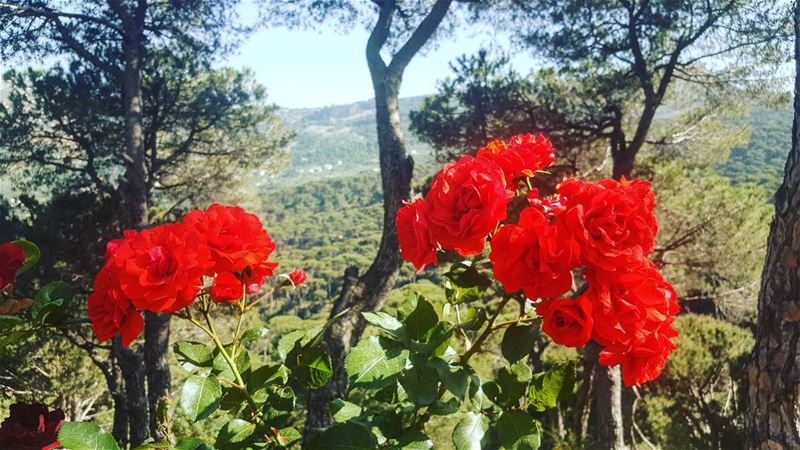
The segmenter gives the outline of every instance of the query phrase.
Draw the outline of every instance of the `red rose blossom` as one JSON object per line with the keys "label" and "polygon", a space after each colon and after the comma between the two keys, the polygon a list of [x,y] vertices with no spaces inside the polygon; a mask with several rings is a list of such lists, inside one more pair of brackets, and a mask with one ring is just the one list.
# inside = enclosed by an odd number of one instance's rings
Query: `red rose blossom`
{"label": "red rose blossom", "polygon": [[39,404],[15,403],[10,406],[10,415],[0,423],[0,448],[7,450],[52,450],[59,447],[58,434],[65,416],[63,411],[59,409],[49,411],[45,405]]}
{"label": "red rose blossom", "polygon": [[654,213],[655,199],[648,182],[636,180],[632,181],[603,180],[597,183],[587,182],[572,178],[564,181],[558,186],[558,192],[565,202],[566,210],[559,215],[581,246],[583,256],[588,264],[604,271],[627,270],[643,263],[645,256],[653,251],[658,227]]}
{"label": "red rose blossom", "polygon": [[525,134],[514,135],[507,143],[501,140],[492,141],[477,152],[476,157],[493,161],[503,170],[507,186],[512,189],[516,187],[515,181],[520,178],[534,176],[535,172],[550,166],[555,160],[555,154],[551,142],[541,135]]}
{"label": "red rose blossom", "polygon": [[623,382],[626,387],[637,386],[655,379],[660,375],[666,364],[669,355],[677,346],[670,340],[678,335],[672,325],[672,319],[661,324],[655,329],[639,333],[634,339],[625,344],[614,344],[606,347],[601,351],[599,361],[603,365],[610,366],[621,365],[621,371]]}
{"label": "red rose blossom", "polygon": [[503,285],[506,292],[512,293],[523,290],[527,298],[556,297],[572,289],[572,270],[579,260],[579,247],[571,238],[568,232],[557,223],[551,223],[546,215],[536,207],[528,207],[521,211],[518,224],[505,224],[492,238],[489,257],[493,264],[494,277]]}
{"label": "red rose blossom", "polygon": [[426,265],[432,264],[437,266],[438,262],[436,256],[437,244],[434,240],[429,227],[425,202],[420,198],[411,203],[407,203],[398,210],[396,221],[397,233],[401,256],[407,261],[411,262],[418,271],[422,271]]}
{"label": "red rose blossom", "polygon": [[306,272],[300,269],[295,269],[288,274],[289,278],[295,287],[299,286],[306,281],[307,277]]}
{"label": "red rose blossom", "polygon": [[214,264],[210,276],[214,273],[230,272],[237,273],[266,261],[276,247],[259,218],[239,207],[213,204],[205,211],[193,211],[185,216],[184,223],[200,232],[207,242]]}
{"label": "red rose blossom", "polygon": [[242,281],[232,273],[228,272],[224,272],[217,275],[210,290],[210,295],[213,301],[220,302],[234,303],[239,301],[243,297],[244,291],[244,286]]}
{"label": "red rose blossom", "polygon": [[576,299],[563,298],[544,300],[536,306],[536,313],[543,317],[542,330],[557,343],[569,347],[581,347],[587,343],[592,334],[593,323],[592,314],[592,305],[584,298],[580,297]]}
{"label": "red rose blossom", "polygon": [[117,246],[113,259],[121,290],[137,309],[159,312],[175,312],[192,303],[202,283],[202,276],[207,273],[211,263],[209,253],[204,241],[196,231],[182,224],[170,224],[138,232],[127,232],[125,241]]}
{"label": "red rose blossom", "polygon": [[589,287],[582,296],[592,302],[595,325],[593,338],[602,345],[625,343],[637,337],[641,332],[658,328],[663,323],[667,322],[680,311],[676,293],[670,284],[665,281],[656,267],[648,261],[645,265],[629,272],[617,272],[611,273],[587,270],[585,274]]}
{"label": "red rose blossom", "polygon": [[481,253],[484,249],[486,237],[495,229],[498,223],[506,218],[506,209],[509,199],[502,171],[498,165],[487,159],[464,156],[457,161],[444,167],[433,180],[430,190],[425,198],[429,226],[433,236],[443,248],[456,251],[463,256],[469,256]]}
{"label": "red rose blossom", "polygon": [[15,282],[17,271],[21,268],[26,258],[25,252],[21,246],[12,242],[0,244],[0,290]]}
{"label": "red rose blossom", "polygon": [[94,289],[88,300],[88,315],[94,332],[100,342],[106,341],[119,334],[121,335],[122,345],[127,348],[133,340],[141,334],[144,326],[143,320],[141,315],[124,295],[119,287],[115,274],[115,267],[111,264],[107,263],[98,273],[95,278]]}

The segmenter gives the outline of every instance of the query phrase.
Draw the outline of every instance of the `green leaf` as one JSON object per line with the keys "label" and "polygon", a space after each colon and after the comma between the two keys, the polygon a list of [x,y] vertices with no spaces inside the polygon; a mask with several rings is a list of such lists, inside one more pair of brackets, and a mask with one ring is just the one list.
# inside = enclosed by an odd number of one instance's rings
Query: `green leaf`
{"label": "green leaf", "polygon": [[287,427],[279,430],[277,435],[275,436],[279,444],[285,447],[287,447],[298,441],[302,438],[302,434],[296,429],[292,427]]}
{"label": "green leaf", "polygon": [[489,426],[489,419],[481,414],[471,412],[467,412],[463,418],[456,424],[452,434],[452,440],[456,450],[481,450],[481,443]]}
{"label": "green leaf", "polygon": [[426,406],[432,403],[437,397],[438,383],[438,379],[436,370],[430,367],[415,364],[412,368],[403,372],[399,379],[400,384],[402,385],[411,401],[418,407]]}
{"label": "green leaf", "polygon": [[31,307],[31,316],[34,321],[38,323],[56,323],[64,318],[67,305],[71,300],[73,295],[69,286],[65,283],[56,281],[48,284],[41,288],[34,297]]}
{"label": "green leaf", "polygon": [[329,355],[325,353],[320,353],[305,366],[307,369],[307,387],[311,389],[317,389],[325,386],[332,376],[333,374],[332,363]]}
{"label": "green leaf", "polygon": [[437,314],[433,305],[420,295],[416,293],[415,298],[415,307],[407,316],[403,321],[404,327],[409,338],[416,340],[422,340],[433,327],[438,323],[439,319]]}
{"label": "green leaf", "polygon": [[335,399],[330,404],[331,415],[334,421],[342,423],[360,415],[362,411],[362,408],[355,404],[341,399]]}
{"label": "green leaf", "polygon": [[463,400],[467,392],[467,388],[469,383],[469,373],[465,367],[460,365],[452,365],[445,361],[439,358],[434,358],[429,362],[435,369],[444,386],[456,397]]}
{"label": "green leaf", "polygon": [[466,287],[462,287],[452,284],[451,282],[447,282],[445,286],[445,297],[449,304],[457,305],[461,303],[469,303],[481,299],[483,296],[483,291],[479,286]]}
{"label": "green leaf", "polygon": [[[214,373],[221,377],[234,382],[236,378],[232,369],[223,355],[218,349],[214,349],[213,365]],[[249,353],[246,349],[239,347],[234,362],[239,373],[244,377],[249,376],[249,372],[251,365],[250,357]],[[229,346],[225,346],[227,352],[230,356],[231,347]]]}
{"label": "green leaf", "polygon": [[429,450],[433,448],[433,443],[429,437],[420,431],[408,430],[403,433],[398,439],[398,444],[389,447],[390,450]]}
{"label": "green leaf", "polygon": [[380,330],[382,335],[397,341],[403,342],[407,341],[408,337],[402,323],[390,314],[383,312],[363,312],[362,315],[366,321]]}
{"label": "green leaf", "polygon": [[284,384],[288,382],[289,376],[287,369],[283,364],[276,364],[274,365],[264,365],[253,371],[251,373],[246,383],[249,391],[254,391],[266,385],[273,384]]}
{"label": "green leaf", "polygon": [[104,431],[96,425],[91,423],[66,422],[62,424],[58,437],[61,447],[67,450],[119,450],[119,447],[112,435]]}
{"label": "green leaf", "polygon": [[460,320],[459,326],[466,330],[478,330],[485,322],[487,318],[487,314],[485,308],[480,307],[478,308],[470,307],[460,314]]}
{"label": "green leaf", "polygon": [[181,394],[180,403],[181,408],[188,419],[194,421],[206,418],[212,414],[219,407],[222,395],[221,387],[219,382],[215,377],[192,375],[186,381],[183,386]]}
{"label": "green leaf", "polygon": [[176,446],[176,450],[213,450],[199,438],[189,438],[183,440]]}
{"label": "green leaf", "polygon": [[268,397],[268,407],[278,411],[283,411],[290,412],[294,409],[296,401],[296,397],[292,388],[288,386],[283,387],[279,387],[272,389]]}
{"label": "green leaf", "polygon": [[538,423],[526,412],[519,410],[511,410],[503,412],[497,423],[497,432],[502,450],[537,450],[541,444],[541,430]]}
{"label": "green leaf", "polygon": [[384,346],[377,336],[370,336],[360,342],[348,355],[345,362],[345,369],[353,386],[362,386],[376,388],[384,387],[393,383],[398,375],[405,367],[409,351],[392,346],[388,348]]}
{"label": "green leaf", "polygon": [[249,328],[242,334],[239,340],[239,344],[242,346],[246,346],[254,342],[267,336],[269,332],[268,328],[265,327]]}
{"label": "green leaf", "polygon": [[445,401],[438,399],[431,404],[428,410],[431,415],[448,416],[454,414],[458,412],[460,407],[460,401],[456,398],[452,397]]}
{"label": "green leaf", "polygon": [[213,349],[202,343],[189,341],[179,341],[173,345],[173,351],[181,367],[189,373],[193,373],[200,368],[211,368],[213,364]]}
{"label": "green leaf", "polygon": [[538,325],[512,325],[505,330],[501,345],[501,350],[504,357],[512,364],[520,360],[529,355],[534,348],[538,334]]}
{"label": "green leaf", "polygon": [[25,259],[21,267],[15,272],[18,275],[28,270],[36,264],[40,260],[41,254],[37,245],[32,242],[22,239],[13,242],[21,247],[25,255]]}
{"label": "green leaf", "polygon": [[250,438],[256,429],[256,425],[241,419],[234,419],[227,423],[219,432],[216,439],[215,446],[220,449],[238,448]]}
{"label": "green leaf", "polygon": [[564,363],[555,366],[542,373],[538,373],[534,376],[529,390],[528,397],[529,404],[540,411],[555,407],[559,401],[567,397],[573,393],[575,381],[575,367],[574,363]]}
{"label": "green leaf", "polygon": [[485,291],[491,284],[491,280],[487,274],[480,271],[475,263],[469,260],[465,260],[458,263],[453,264],[450,269],[445,275],[455,286],[462,288],[477,288],[481,291]]}
{"label": "green leaf", "polygon": [[0,315],[0,331],[10,329],[24,322],[20,317],[7,315]]}
{"label": "green leaf", "polygon": [[315,441],[311,448],[313,450],[374,450],[379,447],[378,443],[373,435],[369,430],[362,426],[351,422],[346,423],[335,424],[323,432]]}
{"label": "green leaf", "polygon": [[278,343],[277,347],[280,358],[285,361],[288,355],[292,350],[295,346],[298,341],[302,340],[305,334],[304,330],[295,330],[281,337]]}
{"label": "green leaf", "polygon": [[508,367],[504,367],[499,369],[495,380],[484,383],[482,388],[484,392],[494,403],[503,408],[509,408],[517,405],[521,397],[525,395],[531,376],[531,370],[524,361],[520,361]]}

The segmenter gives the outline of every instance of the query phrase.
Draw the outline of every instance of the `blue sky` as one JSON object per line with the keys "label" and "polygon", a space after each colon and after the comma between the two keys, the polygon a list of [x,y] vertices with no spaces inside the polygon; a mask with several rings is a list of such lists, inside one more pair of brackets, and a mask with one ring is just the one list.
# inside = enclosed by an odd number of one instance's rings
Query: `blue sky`
{"label": "blue sky", "polygon": [[[330,27],[317,30],[292,30],[274,28],[262,30],[254,34],[244,43],[239,52],[224,63],[236,67],[249,67],[254,71],[258,80],[267,87],[270,100],[283,107],[313,107],[353,102],[373,98],[372,89],[364,54],[364,49],[368,34],[367,29],[357,28],[345,35]],[[492,45],[508,49],[508,39],[485,31],[470,29],[463,29],[423,54],[417,55],[406,70],[401,90],[402,97],[428,94],[434,92],[437,81],[450,75],[449,63],[462,54],[473,54],[483,46]],[[520,72],[526,72],[534,66],[533,58],[527,55],[516,55],[511,62]]]}

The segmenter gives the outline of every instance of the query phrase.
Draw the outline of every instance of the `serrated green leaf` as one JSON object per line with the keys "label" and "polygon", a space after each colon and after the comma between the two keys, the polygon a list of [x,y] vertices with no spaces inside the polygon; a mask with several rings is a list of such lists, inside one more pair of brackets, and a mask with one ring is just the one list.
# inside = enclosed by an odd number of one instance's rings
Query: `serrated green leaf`
{"label": "serrated green leaf", "polygon": [[227,423],[219,432],[216,439],[215,446],[220,449],[234,449],[238,448],[250,438],[256,429],[256,425],[241,419],[234,419]]}
{"label": "serrated green leaf", "polygon": [[574,363],[563,363],[555,366],[542,373],[538,373],[534,376],[529,390],[528,397],[529,404],[540,411],[555,407],[559,401],[572,394],[575,381],[575,368]]}
{"label": "serrated green leaf", "polygon": [[274,365],[266,365],[262,366],[257,369],[252,371],[246,383],[249,391],[253,392],[266,385],[273,384],[284,384],[288,382],[289,376],[287,369],[283,364],[276,364]]}
{"label": "serrated green leaf", "polygon": [[408,430],[402,434],[398,439],[398,444],[391,446],[389,450],[429,450],[433,448],[433,442],[429,437],[420,431]]}
{"label": "serrated green leaf", "polygon": [[480,329],[487,319],[487,314],[485,308],[479,307],[478,308],[470,307],[465,310],[464,312],[459,314],[460,320],[459,326],[464,329],[469,330],[476,330]]}
{"label": "serrated green leaf", "polygon": [[378,447],[378,443],[373,435],[369,430],[362,426],[351,422],[346,423],[335,424],[326,430],[316,439],[311,447],[314,450],[374,450]]}
{"label": "serrated green leaf", "polygon": [[181,341],[173,344],[173,351],[179,363],[183,369],[190,373],[194,373],[200,368],[211,368],[213,364],[213,349],[202,343],[189,341]]}
{"label": "serrated green leaf", "polygon": [[218,409],[221,401],[222,393],[221,385],[215,377],[192,375],[185,382],[182,389],[180,401],[180,405],[182,410],[189,420],[193,421],[203,419],[209,416]]}
{"label": "serrated green leaf", "polygon": [[56,323],[63,319],[65,315],[65,310],[72,298],[72,293],[71,289],[66,283],[60,282],[53,282],[46,285],[39,290],[34,297],[31,307],[31,316],[34,321],[38,323]]}
{"label": "serrated green leaf", "polygon": [[503,355],[510,363],[514,363],[528,356],[534,348],[538,335],[538,325],[512,325],[505,330],[501,344],[501,351]]}
{"label": "serrated green leaf", "polygon": [[341,399],[334,399],[330,404],[331,415],[334,421],[342,423],[360,415],[362,411],[362,408],[355,404]]}
{"label": "serrated green leaf", "polygon": [[300,440],[302,437],[301,433],[296,429],[292,427],[286,427],[278,430],[277,435],[275,436],[279,444],[285,447],[287,447]]}
{"label": "serrated green leaf", "polygon": [[189,438],[183,440],[175,446],[176,450],[213,450],[199,438]]}
{"label": "serrated green leaf", "polygon": [[[231,381],[235,381],[235,375],[232,369],[223,355],[218,349],[214,349],[213,366],[214,373],[221,377]],[[239,373],[246,378],[249,374],[251,364],[249,352],[243,348],[238,348],[234,362]],[[227,352],[230,356],[231,347],[229,346],[225,346]]]}
{"label": "serrated green leaf", "polygon": [[367,322],[379,329],[381,334],[395,340],[402,342],[406,341],[408,337],[403,325],[398,319],[387,313],[383,312],[363,312],[362,315]]}
{"label": "serrated green leaf", "polygon": [[248,329],[242,334],[239,340],[239,344],[242,346],[246,346],[254,342],[267,336],[269,332],[268,328],[264,327],[257,327]]}
{"label": "serrated green leaf", "polygon": [[66,422],[62,424],[58,437],[61,447],[67,450],[119,450],[119,447],[112,435],[104,431],[95,424],[89,423]]}
{"label": "serrated green leaf", "polygon": [[422,340],[435,325],[440,321],[433,305],[420,295],[416,294],[416,305],[414,308],[403,321],[404,327],[409,338],[415,340]]}
{"label": "serrated green leaf", "polygon": [[383,387],[393,383],[405,367],[409,351],[392,346],[387,348],[382,343],[377,336],[370,336],[360,342],[357,346],[352,349],[345,362],[345,369],[353,386],[362,386],[376,388]]}
{"label": "serrated green leaf", "polygon": [[436,370],[430,367],[415,364],[414,366],[407,370],[405,370],[399,378],[399,381],[405,390],[410,400],[418,407],[426,406],[432,403],[437,397],[438,383],[438,378]]}
{"label": "serrated green leaf", "polygon": [[541,444],[541,430],[537,422],[526,412],[519,410],[511,410],[503,412],[497,423],[497,432],[502,450],[537,450]]}
{"label": "serrated green leaf", "polygon": [[281,337],[278,343],[277,347],[279,355],[281,360],[285,361],[288,355],[292,350],[295,346],[297,342],[301,340],[304,336],[305,332],[301,330],[295,330]]}
{"label": "serrated green leaf", "polygon": [[489,427],[489,421],[487,417],[481,414],[471,412],[467,412],[461,420],[456,424],[452,434],[452,440],[456,450],[481,450],[481,443]]}
{"label": "serrated green leaf", "polygon": [[452,365],[445,361],[439,358],[435,358],[429,361],[430,365],[435,368],[439,378],[444,386],[456,397],[463,400],[467,392],[470,372],[463,366],[459,365]]}
{"label": "serrated green leaf", "polygon": [[489,399],[502,408],[509,408],[517,405],[520,399],[525,395],[531,376],[531,370],[524,361],[520,361],[510,366],[499,369],[495,379],[484,383],[482,389]]}

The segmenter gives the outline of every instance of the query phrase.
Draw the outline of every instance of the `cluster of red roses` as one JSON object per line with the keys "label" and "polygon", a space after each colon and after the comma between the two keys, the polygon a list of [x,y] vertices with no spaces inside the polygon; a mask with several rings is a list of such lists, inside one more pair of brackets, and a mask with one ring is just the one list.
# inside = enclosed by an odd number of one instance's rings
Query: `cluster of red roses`
{"label": "cluster of red roses", "polygon": [[[528,189],[524,179],[555,162],[552,145],[543,136],[516,135],[507,142],[495,141],[478,151],[475,157],[466,156],[444,167],[434,179],[426,196],[402,207],[397,216],[397,231],[402,256],[419,270],[430,264],[437,264],[436,251],[451,250],[465,257],[482,253],[488,237],[494,276],[508,293],[522,291],[527,298],[540,301],[535,309],[543,318],[543,330],[558,344],[580,348],[592,338],[603,347],[599,362],[609,366],[621,364],[625,385],[638,385],[656,378],[663,369],[669,354],[675,347],[670,339],[677,335],[672,325],[674,316],[679,310],[676,293],[646,256],[654,250],[657,222],[654,212],[655,200],[648,181],[604,180],[596,183],[570,178],[560,182],[555,196],[542,198],[535,189]],[[588,288],[576,298],[557,298],[573,288],[573,270],[583,268]],[[516,195],[527,195],[527,203],[515,224],[506,221],[509,203]]]}
{"label": "cluster of red roses", "polygon": [[[99,340],[104,341],[121,333],[123,345],[128,346],[143,330],[143,322],[140,311],[175,312],[189,305],[194,301],[204,284],[203,279],[213,280],[208,289],[209,296],[216,302],[237,302],[247,293],[256,293],[268,277],[272,275],[277,263],[266,261],[276,247],[258,217],[238,207],[214,204],[205,211],[196,210],[187,214],[181,223],[170,224],[140,231],[125,231],[124,238],[109,242],[106,253],[106,262],[95,278],[94,290],[88,300],[88,312],[92,327]],[[305,273],[296,269],[289,277],[296,286],[305,280]]]}

